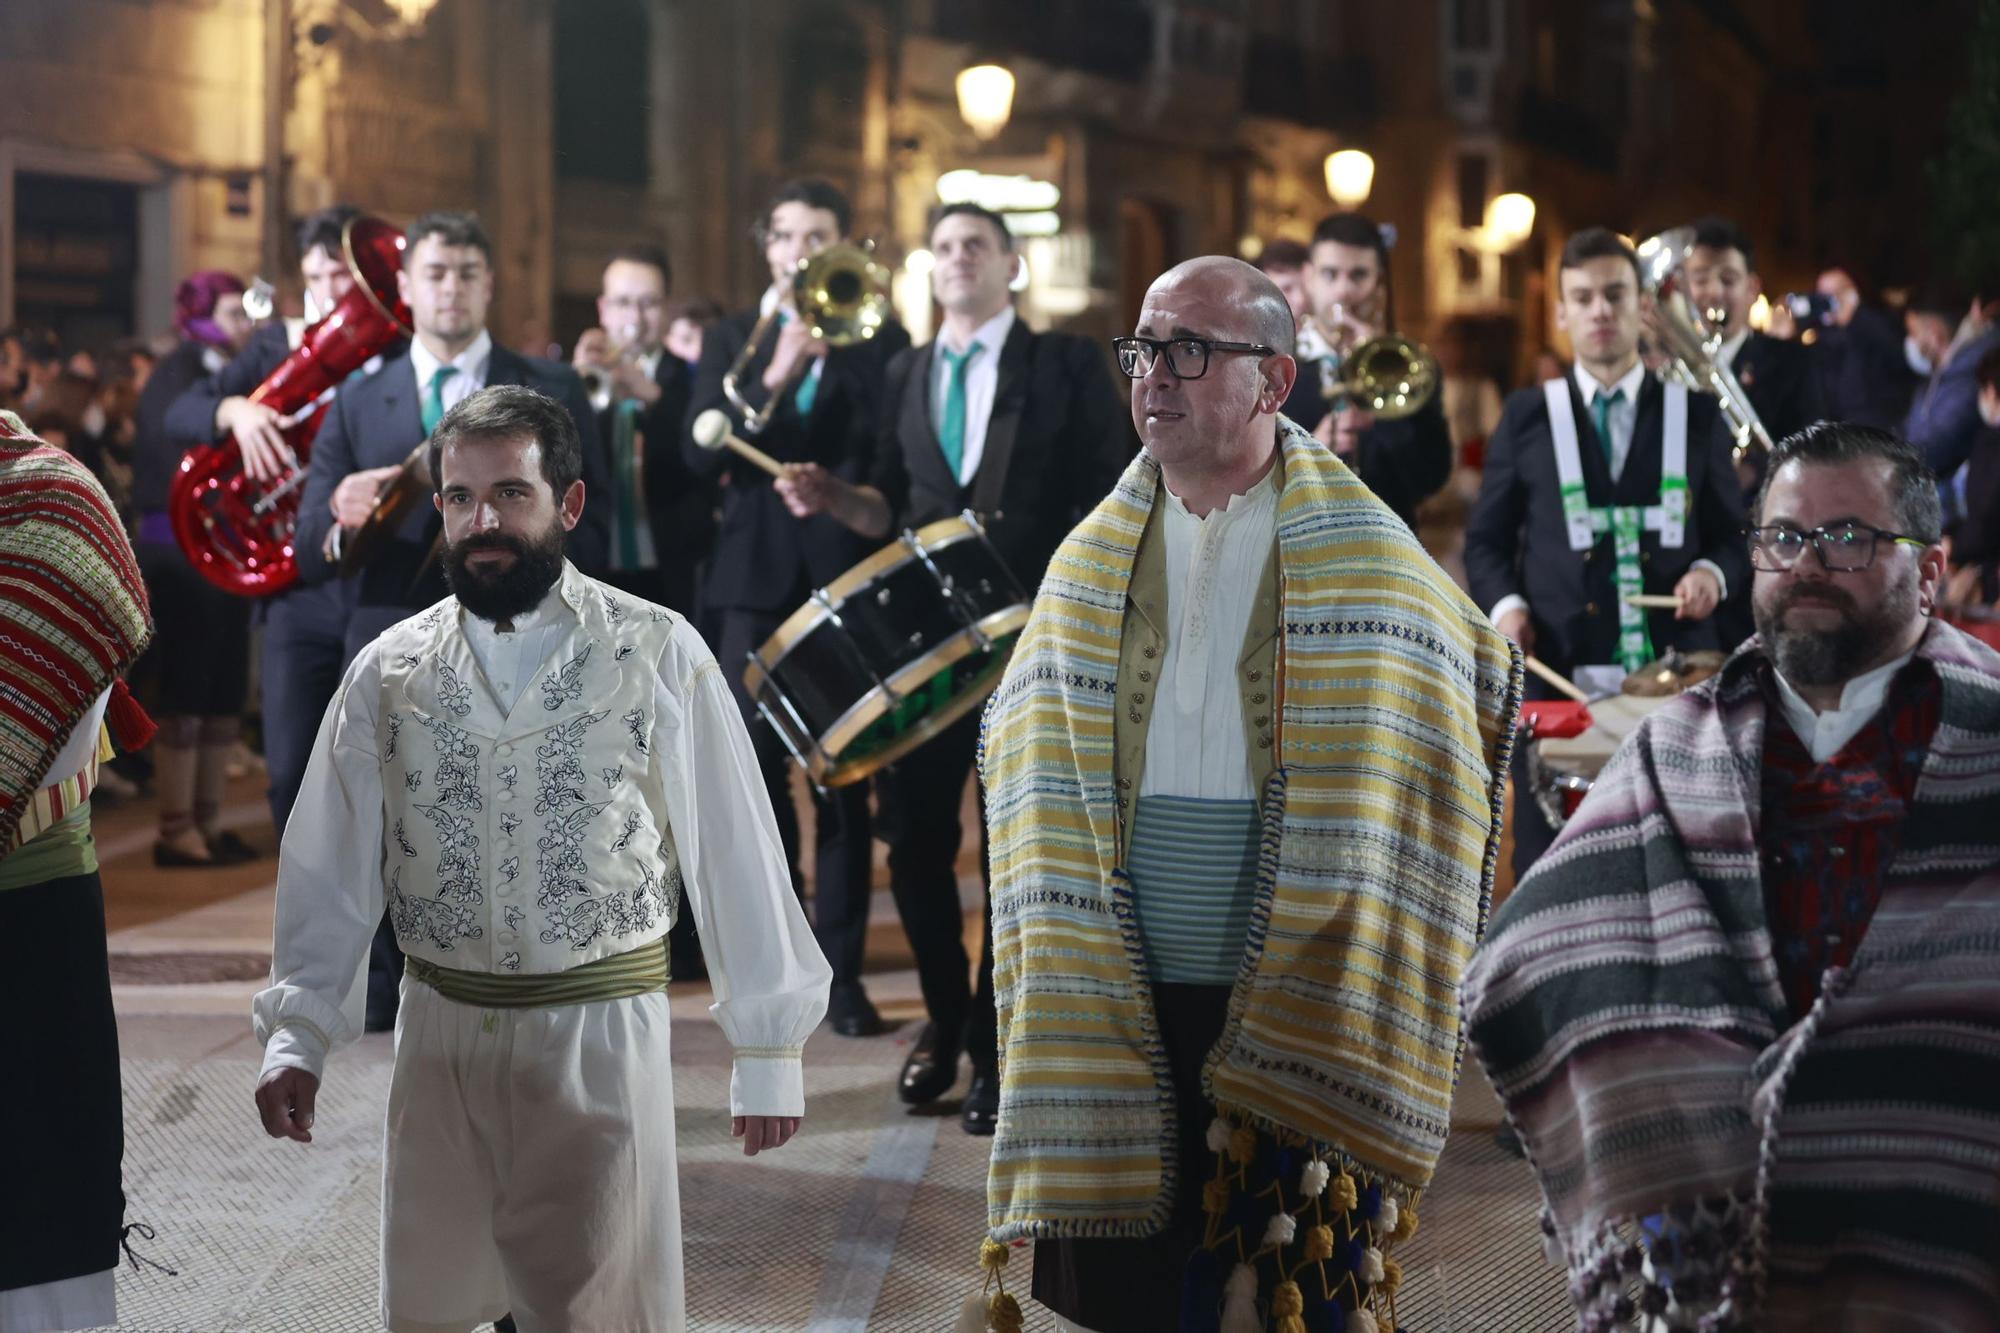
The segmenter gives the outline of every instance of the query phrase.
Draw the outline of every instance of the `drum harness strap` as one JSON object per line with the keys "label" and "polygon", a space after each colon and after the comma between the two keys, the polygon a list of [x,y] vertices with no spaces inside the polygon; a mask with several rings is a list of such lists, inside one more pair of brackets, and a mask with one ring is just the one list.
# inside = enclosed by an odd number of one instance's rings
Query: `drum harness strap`
{"label": "drum harness strap", "polygon": [[1665,384],[1662,474],[1659,504],[1651,506],[1609,506],[1595,509],[1589,504],[1580,461],[1579,438],[1567,376],[1545,381],[1544,385],[1569,543],[1573,552],[1589,551],[1607,530],[1612,534],[1615,562],[1614,576],[1619,618],[1619,663],[1624,670],[1633,672],[1653,658],[1645,611],[1629,600],[1642,592],[1641,531],[1657,531],[1664,549],[1682,548],[1688,511],[1687,450],[1687,387],[1676,383]]}

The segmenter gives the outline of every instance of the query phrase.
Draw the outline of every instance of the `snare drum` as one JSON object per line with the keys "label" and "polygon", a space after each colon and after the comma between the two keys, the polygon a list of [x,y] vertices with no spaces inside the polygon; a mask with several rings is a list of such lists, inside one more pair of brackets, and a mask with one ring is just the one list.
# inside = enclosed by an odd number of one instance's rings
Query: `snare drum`
{"label": "snare drum", "polygon": [[1527,763],[1530,789],[1537,806],[1551,828],[1560,830],[1577,809],[1612,755],[1643,718],[1668,702],[1670,698],[1617,694],[1593,701],[1589,706],[1592,725],[1582,733],[1570,738],[1539,738],[1528,741]]}
{"label": "snare drum", "polygon": [[997,686],[1014,639],[1027,621],[1031,598],[1013,577],[971,511],[905,534],[816,593],[750,656],[744,679],[747,693],[813,782],[824,789],[860,781],[921,745],[976,707]]}

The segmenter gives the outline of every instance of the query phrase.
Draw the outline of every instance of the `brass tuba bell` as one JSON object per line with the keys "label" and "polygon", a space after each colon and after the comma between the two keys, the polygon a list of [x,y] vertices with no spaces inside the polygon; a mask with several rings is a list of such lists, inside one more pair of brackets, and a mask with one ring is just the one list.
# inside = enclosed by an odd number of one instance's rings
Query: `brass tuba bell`
{"label": "brass tuba bell", "polygon": [[781,401],[807,369],[802,362],[779,390],[771,394],[762,408],[752,408],[738,389],[738,378],[758,353],[787,300],[815,338],[837,348],[872,339],[889,318],[891,274],[874,256],[870,245],[836,243],[802,260],[790,281],[774,284],[781,298],[759,319],[723,380],[724,395],[742,416],[744,430],[751,435],[762,432]]}
{"label": "brass tuba bell", "polygon": [[1686,289],[1685,266],[1695,246],[1695,228],[1686,226],[1667,230],[1640,243],[1636,252],[1642,272],[1642,288],[1650,299],[1641,305],[1641,319],[1667,360],[1659,372],[1662,379],[1681,383],[1691,390],[1716,397],[1733,440],[1733,458],[1739,463],[1772,450],[1774,442],[1721,352],[1726,311],[1696,310]]}

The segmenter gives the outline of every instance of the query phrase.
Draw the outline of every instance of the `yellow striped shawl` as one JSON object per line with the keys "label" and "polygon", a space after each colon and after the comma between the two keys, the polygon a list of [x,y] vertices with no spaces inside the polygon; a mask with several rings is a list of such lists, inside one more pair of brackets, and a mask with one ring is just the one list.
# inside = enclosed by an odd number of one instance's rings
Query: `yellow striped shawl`
{"label": "yellow striped shawl", "polygon": [[[1463,1047],[1456,990],[1485,922],[1497,855],[1502,787],[1520,695],[1520,656],[1425,554],[1403,523],[1324,447],[1280,417],[1283,481],[1277,531],[1280,607],[1278,768],[1264,792],[1263,845],[1250,930],[1224,1033],[1204,1068],[1204,1091],[1221,1109],[1269,1129],[1293,1130],[1408,1201],[1429,1181],[1445,1140]],[[988,799],[996,994],[1002,1062],[1001,1108],[989,1175],[989,1223],[994,1239],[1150,1235],[1166,1221],[1176,1186],[1174,1106],[1126,876],[1117,862],[1113,740],[1116,669],[1137,545],[1158,493],[1160,467],[1143,451],[1109,495],[1057,550],[982,731],[981,772]]]}

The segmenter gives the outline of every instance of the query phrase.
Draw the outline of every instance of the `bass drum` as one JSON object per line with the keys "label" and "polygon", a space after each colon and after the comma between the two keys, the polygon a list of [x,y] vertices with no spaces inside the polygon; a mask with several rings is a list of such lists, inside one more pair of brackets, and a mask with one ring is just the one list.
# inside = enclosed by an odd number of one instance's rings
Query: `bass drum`
{"label": "bass drum", "polygon": [[1009,571],[971,511],[910,533],[856,565],[787,619],[751,657],[744,677],[745,689],[812,781],[823,789],[855,783],[911,752],[978,706],[999,682],[1015,638],[1028,619],[1031,598]]}

